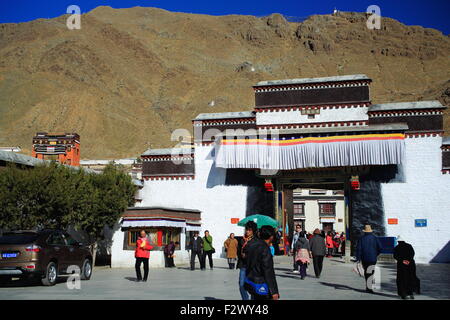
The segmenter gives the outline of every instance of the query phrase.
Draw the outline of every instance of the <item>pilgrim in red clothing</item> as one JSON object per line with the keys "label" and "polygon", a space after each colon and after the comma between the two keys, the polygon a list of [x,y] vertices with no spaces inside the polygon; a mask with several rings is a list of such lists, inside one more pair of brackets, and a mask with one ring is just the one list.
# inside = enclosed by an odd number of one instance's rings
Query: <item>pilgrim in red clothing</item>
{"label": "pilgrim in red clothing", "polygon": [[[137,278],[137,282],[143,281],[146,282],[148,277],[149,269],[149,264],[150,250],[152,250],[154,246],[151,246],[146,234],[145,230],[141,230],[140,235],[136,242],[135,256],[136,260],[135,266]],[[144,268],[144,277],[142,277],[140,266],[143,262]]]}

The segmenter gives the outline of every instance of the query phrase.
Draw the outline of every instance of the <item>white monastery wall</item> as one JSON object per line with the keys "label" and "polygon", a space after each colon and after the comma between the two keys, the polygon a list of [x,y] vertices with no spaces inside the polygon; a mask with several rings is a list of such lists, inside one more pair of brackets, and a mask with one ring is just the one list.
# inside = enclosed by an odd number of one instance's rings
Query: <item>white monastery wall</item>
{"label": "white monastery wall", "polygon": [[[385,216],[386,230],[387,236],[401,236],[414,247],[417,263],[428,263],[436,256],[441,249],[445,247],[450,240],[450,175],[441,174],[442,164],[441,137],[424,137],[420,138],[405,138],[406,148],[406,159],[402,166],[400,176],[406,182],[394,182],[381,184]],[[427,219],[427,227],[415,227],[415,219]],[[398,218],[398,225],[392,225],[387,223],[388,218]]]}
{"label": "white monastery wall", "polygon": [[356,106],[349,108],[321,108],[320,113],[315,115],[314,119],[308,119],[308,115],[302,115],[300,110],[290,111],[256,112],[256,124],[259,125],[287,124],[308,123],[334,122],[349,121],[368,121],[368,107]]}
{"label": "white monastery wall", "polygon": [[212,169],[213,161],[211,157],[212,146],[197,146],[195,150],[195,180],[146,180],[142,192],[143,200],[140,206],[160,206],[177,208],[196,209],[201,211],[202,230],[200,235],[203,236],[205,230],[209,230],[213,240],[213,245],[216,249],[215,258],[224,257],[223,243],[232,231],[237,235],[243,235],[244,228],[231,223],[231,218],[238,218],[242,220],[246,216],[247,194],[247,187],[243,186],[224,186],[226,169],[213,167]]}

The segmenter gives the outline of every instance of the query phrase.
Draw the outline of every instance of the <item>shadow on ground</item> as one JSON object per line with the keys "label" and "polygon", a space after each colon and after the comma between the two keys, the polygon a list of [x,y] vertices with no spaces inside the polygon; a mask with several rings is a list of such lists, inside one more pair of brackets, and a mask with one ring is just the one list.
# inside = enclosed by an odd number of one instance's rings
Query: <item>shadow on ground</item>
{"label": "shadow on ground", "polygon": [[[10,280],[3,282],[0,284],[0,288],[4,287],[5,288],[29,287],[37,287],[41,286],[44,287],[42,284],[40,279],[18,279],[16,280]],[[56,282],[56,284],[58,284],[63,283],[67,281],[67,277],[59,277]]]}
{"label": "shadow on ground", "polygon": [[389,294],[378,292],[370,293],[370,294],[365,291],[366,290],[354,288],[346,285],[337,284],[325,282],[318,282],[321,284],[325,286],[332,287],[337,290],[351,290],[357,292],[363,293],[367,293],[367,298],[370,298],[370,295],[375,295],[382,296],[390,298],[397,297],[396,295]]}

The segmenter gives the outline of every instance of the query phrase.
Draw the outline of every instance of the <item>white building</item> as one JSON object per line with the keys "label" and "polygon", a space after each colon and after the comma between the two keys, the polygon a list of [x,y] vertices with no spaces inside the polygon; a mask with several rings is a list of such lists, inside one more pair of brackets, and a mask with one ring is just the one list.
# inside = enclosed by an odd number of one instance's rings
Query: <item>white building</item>
{"label": "white building", "polygon": [[[194,145],[170,149],[150,149],[142,155],[143,183],[141,207],[179,208],[201,212],[200,231],[210,230],[217,257],[224,257],[223,243],[231,232],[241,236],[244,230],[235,223],[250,214],[267,214],[278,220],[287,237],[291,235],[294,224],[294,189],[344,190],[343,219],[336,216],[334,230],[345,230],[348,239],[345,243],[353,248],[362,231],[364,224],[371,224],[376,236],[381,236],[387,250],[391,250],[398,234],[415,247],[417,262],[450,262],[450,221],[447,216],[450,208],[450,140],[443,138],[443,106],[437,101],[371,104],[369,87],[372,80],[363,75],[263,81],[254,86],[255,106],[252,111],[200,114],[193,121]],[[113,266],[130,265],[131,251],[123,246],[126,228],[114,234]],[[180,257],[188,258],[181,245]],[[273,184],[273,192],[266,188],[267,184]],[[319,217],[323,228],[324,220]]]}
{"label": "white building", "polygon": [[313,233],[316,228],[326,231],[333,231],[340,233],[345,232],[345,215],[344,190],[305,189],[295,189],[293,192],[293,215],[294,225],[299,225],[307,232]]}

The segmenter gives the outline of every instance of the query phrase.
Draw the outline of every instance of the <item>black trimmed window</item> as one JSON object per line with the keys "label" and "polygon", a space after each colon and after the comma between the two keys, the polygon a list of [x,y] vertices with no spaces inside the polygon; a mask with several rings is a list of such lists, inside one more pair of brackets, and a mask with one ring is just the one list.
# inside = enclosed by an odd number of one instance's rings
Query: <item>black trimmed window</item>
{"label": "black trimmed window", "polygon": [[334,203],[319,203],[319,216],[335,216],[336,214],[336,204]]}
{"label": "black trimmed window", "polygon": [[305,206],[305,204],[303,203],[294,203],[293,206],[293,212],[294,216],[304,216],[305,214],[304,210]]}

